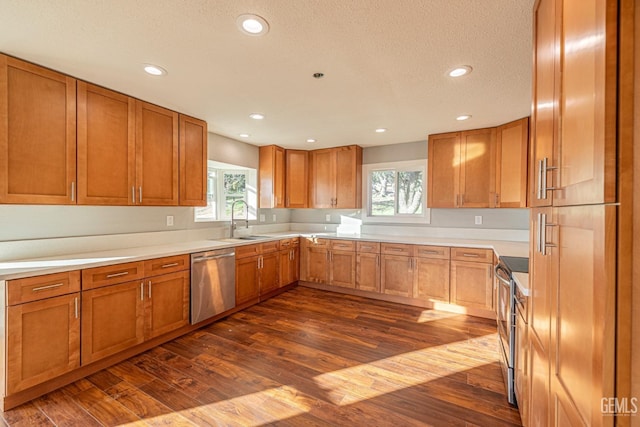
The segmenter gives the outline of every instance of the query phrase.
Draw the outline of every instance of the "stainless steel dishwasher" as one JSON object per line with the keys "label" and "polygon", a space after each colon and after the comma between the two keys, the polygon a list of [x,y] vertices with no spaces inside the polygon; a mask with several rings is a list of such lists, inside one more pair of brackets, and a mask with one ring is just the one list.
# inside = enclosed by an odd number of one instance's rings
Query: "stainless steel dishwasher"
{"label": "stainless steel dishwasher", "polygon": [[235,249],[230,248],[191,254],[191,325],[210,318],[218,314],[235,307]]}

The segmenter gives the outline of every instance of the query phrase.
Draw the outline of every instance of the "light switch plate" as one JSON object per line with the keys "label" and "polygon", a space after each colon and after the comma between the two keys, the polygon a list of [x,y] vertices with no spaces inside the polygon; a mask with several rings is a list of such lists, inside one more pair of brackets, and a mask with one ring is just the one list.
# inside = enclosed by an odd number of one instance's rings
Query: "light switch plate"
{"label": "light switch plate", "polygon": [[483,223],[483,219],[482,216],[475,216],[475,225],[481,225]]}
{"label": "light switch plate", "polygon": [[330,214],[326,214],[325,218],[327,222],[331,221],[331,216]]}
{"label": "light switch plate", "polygon": [[173,226],[174,224],[174,216],[170,215],[167,215],[166,218],[166,226]]}
{"label": "light switch plate", "polygon": [[276,214],[273,214],[272,219],[273,222],[276,222],[277,220]]}
{"label": "light switch plate", "polygon": [[264,222],[266,221],[265,214],[260,214],[259,216],[259,220],[260,222]]}

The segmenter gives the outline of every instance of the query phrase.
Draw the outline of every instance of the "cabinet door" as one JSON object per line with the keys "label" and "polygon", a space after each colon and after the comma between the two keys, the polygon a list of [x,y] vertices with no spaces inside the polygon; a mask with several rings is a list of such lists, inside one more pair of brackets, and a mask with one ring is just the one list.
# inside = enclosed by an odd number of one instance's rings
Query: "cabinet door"
{"label": "cabinet door", "polygon": [[381,289],[384,294],[406,297],[412,297],[413,289],[413,279],[414,275],[413,266],[413,258],[404,256],[386,255],[381,255]]}
{"label": "cabinet door", "polygon": [[428,186],[427,199],[428,207],[439,208],[449,208],[458,207],[459,194],[459,170],[460,148],[460,133],[456,132],[446,134],[430,135],[428,142]]}
{"label": "cabinet door", "polygon": [[334,203],[335,195],[335,151],[332,149],[315,150],[310,152],[310,172],[309,181],[310,195],[309,208],[332,208]]}
{"label": "cabinet door", "polygon": [[351,288],[355,288],[356,278],[356,253],[347,251],[330,251],[330,279],[329,283],[334,286]]}
{"label": "cabinet door", "polygon": [[144,341],[144,282],[129,282],[118,285],[114,285],[82,292],[82,364],[85,365],[105,357],[127,349]]}
{"label": "cabinet door", "polygon": [[551,304],[552,319],[551,348],[551,418],[556,426],[583,424],[590,425],[613,425],[612,415],[601,409],[602,397],[615,397],[615,349],[616,245],[615,241],[617,207],[612,205],[586,206],[554,208],[557,218],[559,251],[553,252],[558,261],[558,288],[552,293]]}
{"label": "cabinet door", "polygon": [[79,293],[66,295],[9,307],[7,309],[7,394],[18,392],[72,370],[80,367],[80,340]]}
{"label": "cabinet door", "polygon": [[338,209],[353,208],[357,209],[361,208],[362,202],[362,151],[361,147],[353,145],[354,146],[340,147],[335,148],[335,175],[333,179],[335,180],[335,198],[333,207]]}
{"label": "cabinet door", "polygon": [[308,208],[308,152],[304,150],[286,150],[285,184],[286,198],[286,207],[291,208]]}
{"label": "cabinet door", "polygon": [[[551,425],[550,418],[550,362],[548,353],[539,346],[539,342],[529,334],[530,366],[529,401],[529,414],[528,425],[532,427],[543,427]],[[523,426],[525,421],[523,418]]]}
{"label": "cabinet door", "polygon": [[297,282],[300,278],[300,248],[296,246],[291,251],[291,262],[289,265],[289,277],[290,283]]}
{"label": "cabinet door", "polygon": [[133,189],[135,185],[135,100],[131,97],[80,81],[79,80],[77,99],[77,152],[78,174],[78,204],[101,205],[130,205],[135,203]]}
{"label": "cabinet door", "polygon": [[[459,206],[470,208],[487,208],[495,206],[495,154],[496,128],[488,128],[476,130],[461,132],[460,169],[460,197]],[[441,184],[437,181],[436,185]]]}
{"label": "cabinet door", "polygon": [[76,80],[62,74],[0,54],[0,128],[0,203],[45,204],[75,204],[76,156]]}
{"label": "cabinet door", "polygon": [[493,308],[493,269],[492,264],[460,261],[451,261],[450,283],[451,287],[451,303],[463,306],[492,310]]}
{"label": "cabinet door", "polygon": [[449,260],[425,258],[415,258],[415,266],[413,290],[413,297],[429,301],[440,301],[448,303],[450,298],[449,291]]}
{"label": "cabinet door", "polygon": [[528,366],[529,362],[529,344],[527,334],[527,325],[519,312],[516,316],[516,337],[514,369],[515,371],[515,390],[516,398],[523,426],[528,426],[529,388]]}
{"label": "cabinet door", "polygon": [[380,255],[376,253],[357,253],[356,280],[356,288],[361,290],[373,292],[380,292]]}
{"label": "cabinet door", "polygon": [[260,147],[259,154],[259,168],[258,172],[259,186],[259,208],[280,208],[285,207],[285,201],[284,197],[285,193],[285,150],[279,146],[273,145]]}
{"label": "cabinet door", "polygon": [[261,295],[279,288],[280,284],[280,252],[271,252],[260,256],[259,282],[260,292]]}
{"label": "cabinet door", "polygon": [[507,208],[526,208],[527,196],[527,171],[529,123],[528,117],[497,127],[497,153],[496,176],[496,207]]}
{"label": "cabinet door", "polygon": [[136,101],[136,203],[144,205],[155,205],[159,206],[178,205],[178,154],[179,148],[178,125],[178,113],[141,101]]}
{"label": "cabinet door", "polygon": [[258,256],[250,257],[238,259],[236,257],[236,269],[235,273],[236,277],[236,305],[238,306],[247,302],[258,299],[260,293],[258,273]]}
{"label": "cabinet door", "polygon": [[543,170],[544,163],[549,167],[555,167],[554,145],[556,146],[558,105],[557,98],[559,94],[559,80],[555,77],[559,70],[559,59],[556,53],[559,48],[559,24],[556,0],[540,0],[534,11],[534,37],[533,92],[531,126],[532,137],[529,158],[529,206],[534,207],[552,205],[553,191],[542,191],[542,186],[552,187],[556,185],[555,178],[557,174],[552,170]]}
{"label": "cabinet door", "polygon": [[306,276],[304,280],[312,282],[323,283],[329,283],[329,277],[328,273],[329,269],[329,263],[328,259],[329,253],[327,249],[322,247],[308,247],[305,251],[305,270]]}
{"label": "cabinet door", "polygon": [[[560,38],[561,50],[561,77],[559,155],[559,191],[555,192],[553,206],[605,203],[615,202],[616,192],[617,98],[617,13],[616,2],[605,0],[567,0],[562,2],[562,29]],[[585,41],[589,39],[589,48],[576,48]]]}
{"label": "cabinet door", "polygon": [[291,277],[290,266],[292,262],[291,258],[291,254],[292,250],[290,249],[280,250],[279,254],[280,264],[279,268],[280,274],[280,287],[285,286],[292,283]]}
{"label": "cabinet door", "polygon": [[146,302],[145,315],[145,339],[150,339],[161,335],[179,328],[188,324],[189,320],[190,286],[189,280],[190,276],[189,271],[182,271],[180,272],[167,274],[147,279],[147,284],[144,297]]}
{"label": "cabinet door", "polygon": [[180,206],[207,206],[206,196],[207,188],[207,122],[183,115],[179,115],[179,202]]}

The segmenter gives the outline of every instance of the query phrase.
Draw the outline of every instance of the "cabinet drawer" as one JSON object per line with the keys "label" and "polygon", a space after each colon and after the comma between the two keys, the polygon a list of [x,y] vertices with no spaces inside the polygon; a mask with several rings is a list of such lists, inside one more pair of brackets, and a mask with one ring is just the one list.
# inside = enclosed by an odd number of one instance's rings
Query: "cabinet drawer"
{"label": "cabinet drawer", "polygon": [[280,242],[280,249],[282,250],[291,248],[293,245],[293,240],[296,240],[294,239],[281,239]]}
{"label": "cabinet drawer", "polygon": [[451,259],[459,261],[479,262],[488,263],[493,263],[493,250],[489,249],[473,248],[451,248]]}
{"label": "cabinet drawer", "polygon": [[144,272],[145,278],[178,271],[186,270],[190,268],[190,262],[189,255],[180,255],[176,256],[166,257],[144,261]]}
{"label": "cabinet drawer", "polygon": [[330,246],[331,250],[350,251],[355,251],[356,243],[355,241],[345,240],[331,240],[330,242]]}
{"label": "cabinet drawer", "polygon": [[144,277],[144,261],[119,264],[82,270],[82,290],[92,289],[124,282],[141,279]]}
{"label": "cabinet drawer", "polygon": [[415,247],[415,256],[420,257],[427,258],[446,259],[450,258],[450,247],[434,246],[421,245]]}
{"label": "cabinet drawer", "polygon": [[260,253],[269,253],[278,251],[280,247],[280,242],[278,241],[271,241],[269,242],[265,242],[260,244]]}
{"label": "cabinet drawer", "polygon": [[291,247],[299,247],[300,245],[300,239],[296,237],[297,238],[291,238]]}
{"label": "cabinet drawer", "polygon": [[53,297],[80,291],[80,271],[75,271],[52,274],[21,279],[11,280],[7,282],[7,300],[9,306]]}
{"label": "cabinet drawer", "polygon": [[311,237],[306,237],[308,238],[302,238],[303,245],[307,247],[328,247],[329,243],[329,240],[327,239]]}
{"label": "cabinet drawer", "polygon": [[381,243],[381,253],[389,255],[393,255],[410,256],[408,257],[414,256],[414,245],[406,244]]}
{"label": "cabinet drawer", "polygon": [[380,253],[380,242],[357,242],[357,252],[364,253]]}
{"label": "cabinet drawer", "polygon": [[236,259],[239,259],[258,255],[260,252],[260,244],[250,244],[252,245],[235,246],[235,255]]}

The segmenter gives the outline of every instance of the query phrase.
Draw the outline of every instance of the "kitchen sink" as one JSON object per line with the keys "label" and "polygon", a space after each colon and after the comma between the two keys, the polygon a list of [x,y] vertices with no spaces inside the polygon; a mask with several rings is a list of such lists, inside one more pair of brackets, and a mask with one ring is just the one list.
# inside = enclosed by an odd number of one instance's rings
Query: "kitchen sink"
{"label": "kitchen sink", "polygon": [[233,239],[244,240],[258,240],[271,238],[269,236],[251,235],[247,236],[236,237]]}

